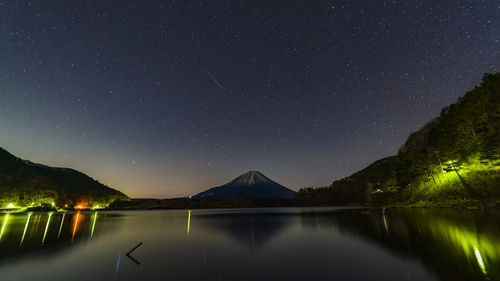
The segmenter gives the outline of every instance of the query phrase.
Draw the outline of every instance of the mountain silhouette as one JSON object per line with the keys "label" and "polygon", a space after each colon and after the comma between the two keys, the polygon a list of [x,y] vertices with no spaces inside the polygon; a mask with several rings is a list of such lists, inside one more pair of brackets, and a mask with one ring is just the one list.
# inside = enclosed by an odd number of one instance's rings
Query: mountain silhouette
{"label": "mountain silhouette", "polygon": [[258,171],[250,171],[241,175],[228,183],[221,186],[211,188],[194,196],[193,199],[206,199],[221,200],[229,198],[258,199],[288,199],[293,198],[296,192],[285,187],[273,181]]}

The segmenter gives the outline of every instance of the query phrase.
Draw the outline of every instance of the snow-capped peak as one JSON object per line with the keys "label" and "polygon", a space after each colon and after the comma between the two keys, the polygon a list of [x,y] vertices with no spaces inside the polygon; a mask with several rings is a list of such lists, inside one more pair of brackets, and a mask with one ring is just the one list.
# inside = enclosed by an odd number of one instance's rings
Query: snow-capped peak
{"label": "snow-capped peak", "polygon": [[274,183],[274,182],[261,173],[257,171],[250,171],[246,173],[239,176],[229,183],[226,185],[247,185],[245,186],[263,183]]}

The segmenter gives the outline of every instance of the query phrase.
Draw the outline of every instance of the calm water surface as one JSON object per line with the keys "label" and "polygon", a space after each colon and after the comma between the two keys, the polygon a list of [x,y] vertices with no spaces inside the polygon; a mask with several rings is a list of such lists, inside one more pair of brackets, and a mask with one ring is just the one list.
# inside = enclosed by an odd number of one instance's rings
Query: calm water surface
{"label": "calm water surface", "polygon": [[[500,280],[500,214],[494,211],[475,211],[407,209],[286,208],[274,209],[254,209],[147,211],[50,214],[42,213],[0,215],[0,280],[253,280]],[[140,242],[144,243],[128,257],[126,253]]]}

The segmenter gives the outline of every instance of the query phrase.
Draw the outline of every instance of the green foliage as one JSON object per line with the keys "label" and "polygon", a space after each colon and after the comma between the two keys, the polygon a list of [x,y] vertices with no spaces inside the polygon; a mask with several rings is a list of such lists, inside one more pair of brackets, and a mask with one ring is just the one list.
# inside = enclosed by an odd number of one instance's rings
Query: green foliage
{"label": "green foliage", "polygon": [[[423,201],[442,201],[469,198],[480,200],[500,198],[500,73],[484,75],[481,85],[468,92],[455,103],[443,109],[440,116],[429,122],[418,131],[411,134],[396,156],[377,161],[362,171],[335,182],[330,187],[301,189],[295,199],[302,204],[327,204],[368,203],[373,202],[382,203],[393,202],[394,200],[410,202]],[[393,185],[398,186],[398,192],[388,192]],[[380,193],[372,192],[379,189]]]}
{"label": "green foliage", "polygon": [[477,199],[488,198],[487,194],[498,196],[496,189],[500,188],[497,179],[500,166],[500,73],[484,75],[481,85],[468,92],[454,104],[442,110],[441,115],[418,131],[410,136],[405,144],[398,153],[399,163],[397,169],[398,185],[409,185],[408,195],[410,200],[442,200],[447,198],[472,197]]}
{"label": "green foliage", "polygon": [[60,206],[66,205],[71,206],[84,201],[90,206],[96,205],[105,206],[116,200],[123,200],[129,198],[121,192],[110,188],[75,170],[62,168],[54,168],[29,162],[18,158],[12,155],[5,150],[0,148],[0,209],[11,203],[17,206],[29,206],[33,201],[36,205],[44,203],[49,204],[53,202]]}

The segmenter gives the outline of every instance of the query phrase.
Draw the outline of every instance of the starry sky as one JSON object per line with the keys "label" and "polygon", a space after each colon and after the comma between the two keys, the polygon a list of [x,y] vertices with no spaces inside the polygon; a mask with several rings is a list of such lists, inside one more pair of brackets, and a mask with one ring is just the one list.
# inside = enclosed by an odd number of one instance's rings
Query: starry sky
{"label": "starry sky", "polygon": [[438,115],[441,109],[479,83],[483,73],[500,71],[500,4],[497,0],[485,1],[428,0],[408,1],[367,0],[363,1],[288,1],[263,0],[191,1],[183,0],[161,1],[0,1],[0,146],[19,157],[54,166],[73,167],[133,197],[172,197],[194,194],[214,185],[220,185],[249,170],[258,170],[278,182],[295,190],[308,186],[323,186],[363,168],[375,160],[395,154],[410,134]]}

